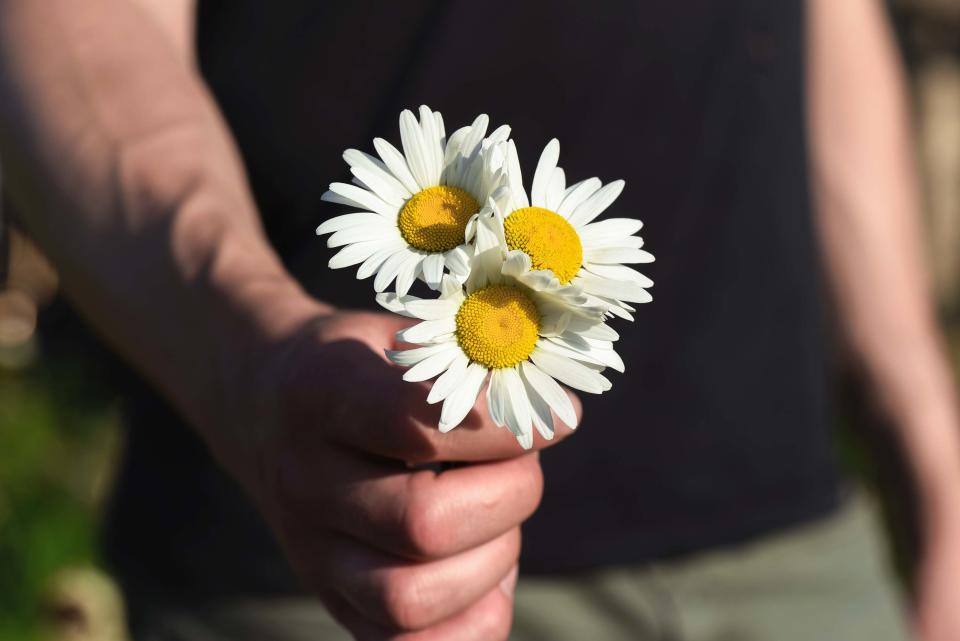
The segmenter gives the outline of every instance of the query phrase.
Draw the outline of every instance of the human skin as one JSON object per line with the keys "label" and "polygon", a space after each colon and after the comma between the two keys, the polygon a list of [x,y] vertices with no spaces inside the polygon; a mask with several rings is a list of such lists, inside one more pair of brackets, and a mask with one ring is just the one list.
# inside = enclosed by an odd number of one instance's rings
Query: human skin
{"label": "human skin", "polygon": [[877,403],[895,428],[916,481],[921,510],[924,550],[917,586],[916,634],[926,641],[947,641],[960,638],[960,429],[955,383],[939,332],[923,260],[921,218],[905,79],[881,4],[873,0],[809,0],[808,108],[814,189],[824,260],[838,319],[853,356]]}
{"label": "human skin", "polygon": [[[543,481],[536,452],[524,452],[507,430],[497,428],[478,406],[453,433],[438,433],[438,407],[425,404],[427,385],[406,383],[383,355],[407,320],[394,315],[338,310],[308,296],[284,269],[265,239],[233,140],[193,66],[188,48],[189,5],[129,0],[0,0],[0,147],[11,198],[29,230],[60,270],[64,290],[89,323],[172,402],[207,444],[220,465],[241,483],[271,526],[294,569],[345,626],[359,639],[500,639],[508,635],[520,542],[519,525],[537,508]],[[468,462],[439,473],[425,464],[442,461]],[[549,444],[537,437],[534,451]]]}
{"label": "human skin", "polygon": [[[541,472],[534,455],[519,455],[513,439],[476,410],[463,428],[442,436],[435,431],[436,413],[423,403],[424,387],[404,383],[380,356],[404,321],[387,315],[340,312],[306,295],[267,246],[231,136],[192,66],[189,1],[157,0],[0,0],[0,148],[12,197],[32,233],[61,271],[65,291],[96,329],[167,396],[207,442],[220,463],[243,484],[274,529],[303,579],[358,638],[451,639],[504,639],[510,620],[510,589],[518,547],[517,525],[537,506]],[[840,323],[882,409],[893,419],[919,484],[926,548],[918,589],[917,629],[929,641],[960,638],[960,498],[960,452],[956,396],[936,325],[922,264],[918,206],[903,77],[877,0],[809,0],[809,122],[812,165],[822,251]],[[438,474],[406,465],[441,460],[488,461]]]}

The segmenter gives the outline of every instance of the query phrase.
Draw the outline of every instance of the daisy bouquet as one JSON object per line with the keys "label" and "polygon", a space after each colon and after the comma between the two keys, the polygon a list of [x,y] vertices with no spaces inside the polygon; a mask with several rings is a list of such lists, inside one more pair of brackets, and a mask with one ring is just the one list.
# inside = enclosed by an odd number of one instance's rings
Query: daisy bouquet
{"label": "daisy bouquet", "polygon": [[[358,266],[357,279],[372,278],[377,300],[385,309],[420,321],[399,333],[398,340],[416,347],[386,353],[390,360],[407,369],[402,378],[410,382],[435,379],[426,401],[442,404],[439,429],[445,433],[461,423],[484,390],[491,420],[510,429],[524,449],[532,446],[534,428],[547,440],[554,435],[554,416],[572,429],[576,424],[575,410],[560,383],[583,392],[599,394],[612,388],[604,369],[624,372],[624,363],[613,347],[619,335],[607,322],[616,317],[632,321],[633,304],[649,302],[652,282],[629,264],[653,262],[653,256],[642,248],[639,219],[601,217],[625,188],[622,179],[604,185],[595,177],[567,186],[556,138],[543,149],[528,193],[509,126],[502,126],[488,133],[489,119],[485,114],[447,136],[441,115],[422,105],[418,117],[406,110],[399,117],[402,152],[382,138],[374,139],[375,156],[350,148],[344,154],[354,182],[331,184],[323,199],[355,210],[326,220],[317,230],[337,252],[328,263],[333,269]],[[409,293],[417,280],[430,295],[421,297]]]}

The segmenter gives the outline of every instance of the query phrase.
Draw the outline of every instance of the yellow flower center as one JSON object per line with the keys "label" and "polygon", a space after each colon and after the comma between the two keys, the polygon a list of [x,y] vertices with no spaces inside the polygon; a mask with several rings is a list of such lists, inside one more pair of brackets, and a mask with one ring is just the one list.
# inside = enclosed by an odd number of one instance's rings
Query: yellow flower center
{"label": "yellow flower center", "polygon": [[420,191],[405,203],[398,216],[398,226],[401,234],[405,241],[414,248],[433,253],[445,252],[463,244],[465,228],[471,216],[479,211],[479,204],[471,194],[461,188],[449,186],[434,186]]}
{"label": "yellow flower center", "polygon": [[533,351],[537,341],[540,324],[540,315],[532,299],[517,287],[504,285],[490,285],[469,295],[461,305],[456,316],[456,336],[459,345],[469,359],[491,369],[513,367],[527,358]]}
{"label": "yellow flower center", "polygon": [[534,270],[550,269],[562,284],[568,284],[580,269],[583,259],[582,244],[574,228],[561,216],[549,210],[538,207],[528,207],[513,211],[505,220],[505,236],[508,247],[512,250],[521,250],[529,256]]}

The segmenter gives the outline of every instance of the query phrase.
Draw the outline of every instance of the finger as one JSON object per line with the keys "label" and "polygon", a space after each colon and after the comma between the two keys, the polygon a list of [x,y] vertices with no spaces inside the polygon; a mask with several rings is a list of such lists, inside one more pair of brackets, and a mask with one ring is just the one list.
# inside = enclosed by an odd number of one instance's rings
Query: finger
{"label": "finger", "polygon": [[520,546],[520,534],[517,528],[490,542],[453,557],[424,563],[412,563],[373,551],[363,545],[345,538],[335,538],[327,542],[322,553],[315,559],[316,567],[306,568],[308,585],[318,590],[332,589],[345,598],[359,613],[385,627],[400,630],[420,630],[431,626],[467,608],[501,583],[517,562]]}
{"label": "finger", "polygon": [[328,605],[331,613],[338,622],[349,630],[358,641],[505,641],[509,636],[513,613],[513,604],[512,593],[498,587],[491,590],[475,603],[461,612],[426,629],[410,632],[399,631],[378,625],[366,618],[344,600],[336,600]]}
{"label": "finger", "polygon": [[542,474],[537,455],[531,454],[495,462],[473,464],[438,472],[427,470],[412,471],[407,467],[368,459],[355,452],[339,449],[312,457],[310,452],[298,451],[286,456],[280,471],[282,500],[291,527],[306,527],[310,524],[340,531],[388,553],[419,560],[443,558],[483,544],[515,528],[534,512],[542,496]]}
{"label": "finger", "polygon": [[[344,353],[336,360],[353,363],[349,372],[329,372],[327,384],[311,386],[308,395],[300,401],[306,406],[299,419],[314,429],[321,425],[326,436],[337,442],[378,455],[418,463],[437,461],[473,461],[496,460],[518,456],[525,452],[508,430],[498,428],[488,416],[484,393],[479,394],[473,408],[459,427],[446,434],[439,432],[440,406],[426,403],[429,384],[404,382],[399,369],[389,366],[367,350],[346,344],[328,347],[335,350],[351,352],[349,359]],[[533,449],[542,449],[567,437],[573,431],[562,429],[552,441],[537,438]]]}

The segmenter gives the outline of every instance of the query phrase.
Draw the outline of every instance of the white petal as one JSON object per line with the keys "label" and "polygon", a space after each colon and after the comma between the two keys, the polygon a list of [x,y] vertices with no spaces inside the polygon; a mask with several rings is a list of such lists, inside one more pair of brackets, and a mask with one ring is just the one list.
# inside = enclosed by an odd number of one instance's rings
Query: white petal
{"label": "white petal", "polygon": [[471,125],[467,134],[463,141],[460,153],[466,158],[470,158],[478,149],[486,133],[489,123],[489,117],[485,114],[480,114]]}
{"label": "white petal", "polygon": [[463,301],[462,285],[456,278],[450,275],[445,275],[442,280],[440,289],[442,298],[447,299],[456,298],[458,304]]}
{"label": "white petal", "polygon": [[558,335],[563,333],[568,326],[573,315],[568,309],[560,312],[553,312],[548,314],[544,314],[541,319],[540,336]]}
{"label": "white petal", "polygon": [[331,257],[328,263],[329,268],[336,269],[352,266],[363,262],[375,252],[383,246],[381,241],[377,240],[373,240],[353,244],[342,248],[338,253]]}
{"label": "white petal", "polygon": [[502,125],[490,133],[490,134],[484,143],[492,146],[504,143],[508,140],[511,132],[511,127],[508,125]]}
{"label": "white petal", "polygon": [[409,296],[400,297],[394,292],[378,293],[375,297],[376,302],[382,307],[387,310],[403,316],[414,318],[406,309],[406,305],[410,302],[419,299],[413,296]]}
{"label": "white petal", "polygon": [[[545,439],[550,440],[554,437],[554,429],[553,418],[550,406],[530,383],[525,376],[522,376],[527,398],[529,400],[531,412],[531,417],[537,430]],[[529,364],[526,361],[522,364]]]}
{"label": "white petal", "polygon": [[557,163],[559,156],[559,141],[555,138],[548,142],[540,156],[535,172],[531,192],[531,203],[535,206],[546,207],[547,195],[547,189]]}
{"label": "white petal", "polygon": [[638,236],[621,236],[614,238],[608,237],[597,239],[581,239],[583,246],[585,252],[601,249],[612,248],[634,248],[639,249],[644,246],[644,241],[642,237]]}
{"label": "white petal", "polygon": [[333,248],[355,243],[377,240],[382,242],[384,247],[391,242],[396,236],[394,228],[388,224],[382,225],[365,225],[352,227],[335,232],[327,239],[327,246]]}
{"label": "white petal", "polygon": [[604,323],[600,322],[580,316],[572,316],[569,321],[566,330],[586,338],[609,341],[617,341],[620,335],[613,329]]}
{"label": "white petal", "polygon": [[511,197],[511,201],[513,209],[523,208],[529,206],[527,195],[522,183],[522,175],[519,160],[514,141],[510,140],[508,144],[506,163],[508,179]]}
{"label": "white petal", "polygon": [[[536,291],[542,292],[558,290],[563,286],[551,270],[536,270],[520,273],[516,273],[512,276],[518,279],[525,285]],[[516,271],[516,260],[509,267],[512,271]]]}
{"label": "white petal", "polygon": [[521,250],[510,250],[506,255],[501,270],[501,274],[515,278],[518,278],[531,270],[532,264],[530,257]]}
{"label": "white petal", "polygon": [[562,201],[565,188],[565,175],[564,171],[561,167],[557,167],[554,171],[546,190],[546,208],[552,211],[556,211]]}
{"label": "white petal", "polygon": [[436,380],[427,398],[428,404],[433,404],[443,400],[455,389],[457,388],[466,375],[467,368],[469,364],[469,360],[461,351],[454,359],[447,371]]}
{"label": "white petal", "polygon": [[521,365],[523,376],[537,392],[547,403],[560,420],[571,428],[575,428],[577,424],[576,412],[568,394],[563,389],[553,378],[545,373],[532,363],[524,361]]}
{"label": "white petal", "polygon": [[385,350],[386,357],[399,366],[410,367],[415,365],[434,355],[448,351],[452,348],[450,343],[443,343],[439,344],[405,350]]}
{"label": "white petal", "polygon": [[579,337],[567,334],[566,340],[560,340],[560,337],[547,337],[537,342],[537,347],[542,351],[576,361],[584,365],[601,369],[608,366],[604,361],[602,354],[591,353],[595,348]]}
{"label": "white petal", "polygon": [[443,275],[443,269],[445,262],[445,254],[436,253],[429,255],[424,259],[422,269],[425,281],[430,288],[435,290],[439,288]]}
{"label": "white petal", "polygon": [[429,380],[442,372],[446,371],[457,355],[461,353],[459,349],[455,343],[445,343],[446,349],[430,356],[421,361],[404,373],[403,379],[409,382],[413,382]]}
{"label": "white petal", "polygon": [[505,368],[501,370],[501,374],[507,394],[507,402],[505,408],[504,423],[521,442],[530,441],[527,437],[532,434],[531,415],[530,403],[527,397],[524,384],[519,374],[515,368]]}
{"label": "white petal", "polygon": [[386,166],[402,185],[412,194],[415,194],[421,190],[410,170],[407,162],[403,155],[392,144],[381,138],[375,138],[374,145],[378,153]]}
{"label": "white petal", "polygon": [[[467,126],[459,129],[449,136],[445,148],[444,165],[446,171],[453,171],[453,165],[456,158],[461,152],[464,142],[470,133],[471,127]],[[444,184],[450,184],[446,180]]]}
{"label": "white petal", "polygon": [[610,314],[628,321],[633,321],[634,319],[632,315],[626,310],[624,306],[610,305],[609,310]]}
{"label": "white petal", "polygon": [[399,270],[403,264],[413,252],[404,246],[388,257],[380,268],[374,280],[374,287],[375,291],[380,292],[384,291],[389,284],[395,279]]}
{"label": "white petal", "polygon": [[408,292],[419,272],[424,256],[417,252],[410,252],[398,269],[396,280],[396,291],[398,295],[403,296]]}
{"label": "white petal", "polygon": [[411,111],[405,109],[400,116],[399,122],[403,152],[411,172],[421,190],[431,186],[429,178],[431,173],[422,131],[419,124]]}
{"label": "white petal", "polygon": [[444,121],[440,112],[434,112],[435,125],[440,139],[441,149],[446,143],[446,133]]}
{"label": "white petal", "polygon": [[423,135],[425,157],[429,173],[428,180],[431,185],[438,185],[443,167],[443,150],[440,140],[440,136],[433,113],[426,105],[421,105],[419,110],[420,116],[420,127]]}
{"label": "white petal", "polygon": [[588,275],[576,278],[575,284],[587,292],[598,296],[639,303],[648,301],[652,296],[637,282],[617,281],[595,276]]}
{"label": "white petal", "polygon": [[358,270],[357,275],[357,279],[364,279],[377,272],[387,259],[395,253],[405,250],[405,243],[400,239],[393,239],[395,240],[377,251],[364,261]]}
{"label": "white petal", "polygon": [[373,171],[366,167],[351,167],[351,173],[385,202],[398,208],[402,207],[406,200],[410,198],[412,194],[397,180],[385,172]]}
{"label": "white petal", "polygon": [[331,218],[323,222],[316,230],[316,235],[321,235],[359,226],[372,225],[391,224],[390,220],[379,214],[371,212],[355,212],[341,215]]}
{"label": "white petal", "polygon": [[597,178],[593,177],[580,182],[571,187],[566,190],[562,201],[556,212],[565,218],[569,218],[575,209],[597,191],[602,186],[602,182]]}
{"label": "white petal", "polygon": [[603,187],[580,205],[576,209],[568,218],[568,222],[576,228],[580,227],[590,222],[605,210],[609,205],[613,203],[623,190],[625,184],[623,180],[616,180]]}
{"label": "white petal", "polygon": [[[349,148],[343,155],[344,159],[350,166],[353,174],[359,179],[369,186],[374,187],[378,185],[384,185],[382,190],[398,194],[401,199],[409,198],[412,194],[395,176],[382,160],[358,150]],[[380,189],[373,188],[373,190],[383,195]],[[352,170],[360,170],[359,173]]]}
{"label": "white petal", "polygon": [[634,282],[645,288],[653,286],[653,281],[646,276],[632,268],[624,265],[614,264],[609,265],[590,263],[589,262],[584,264],[584,269],[588,272],[597,276],[614,280]]}
{"label": "white petal", "polygon": [[529,357],[542,371],[568,386],[585,392],[598,394],[610,388],[608,380],[597,372],[571,359],[543,350],[539,345]]}
{"label": "white petal", "polygon": [[371,155],[356,149],[347,149],[342,156],[345,162],[351,167],[360,166],[385,172],[389,174],[389,170],[383,162]]}
{"label": "white petal", "polygon": [[322,200],[353,206],[360,209],[377,213],[391,220],[397,216],[397,207],[390,205],[371,192],[354,185],[346,183],[331,183],[329,191],[320,196]]}
{"label": "white petal", "polygon": [[472,363],[468,367],[465,375],[458,386],[444,401],[439,426],[440,432],[447,432],[459,425],[473,407],[475,403],[487,373],[487,369],[478,363]]}
{"label": "white petal", "polygon": [[625,218],[609,218],[601,221],[590,223],[577,230],[584,242],[591,241],[604,241],[612,239],[617,239],[633,235],[642,229],[643,224],[640,220]]}
{"label": "white petal", "polygon": [[613,315],[628,321],[633,321],[634,319],[631,313],[627,310],[625,305],[611,305],[609,308],[609,312]]}
{"label": "white petal", "polygon": [[455,316],[459,307],[459,300],[454,300],[441,298],[439,299],[419,299],[408,304],[406,310],[414,316],[423,320],[437,320]]}
{"label": "white petal", "polygon": [[461,246],[447,252],[444,256],[446,265],[450,272],[464,279],[470,273],[470,260],[468,254]]}
{"label": "white petal", "polygon": [[413,326],[397,332],[397,339],[403,342],[418,344],[426,344],[431,342],[435,342],[439,339],[451,334],[456,330],[455,319],[451,318],[423,321]]}
{"label": "white petal", "polygon": [[478,217],[474,246],[476,254],[495,248],[499,250],[505,248],[504,232],[503,223],[499,216],[494,215],[482,215]]}
{"label": "white petal", "polygon": [[506,391],[504,387],[504,383],[500,369],[493,369],[491,373],[489,384],[487,390],[487,396],[488,412],[491,419],[497,426],[502,427],[505,425],[504,414],[505,416],[507,398]]}
{"label": "white petal", "polygon": [[653,256],[646,251],[634,248],[604,248],[584,251],[584,261],[588,262],[604,264],[641,263],[652,262]]}
{"label": "white petal", "polygon": [[622,359],[609,342],[605,341],[586,340],[581,337],[569,334],[556,337],[550,337],[547,341],[556,345],[565,346],[577,353],[580,360],[588,363],[590,359],[596,364],[611,368],[621,373],[625,372],[625,365]]}

